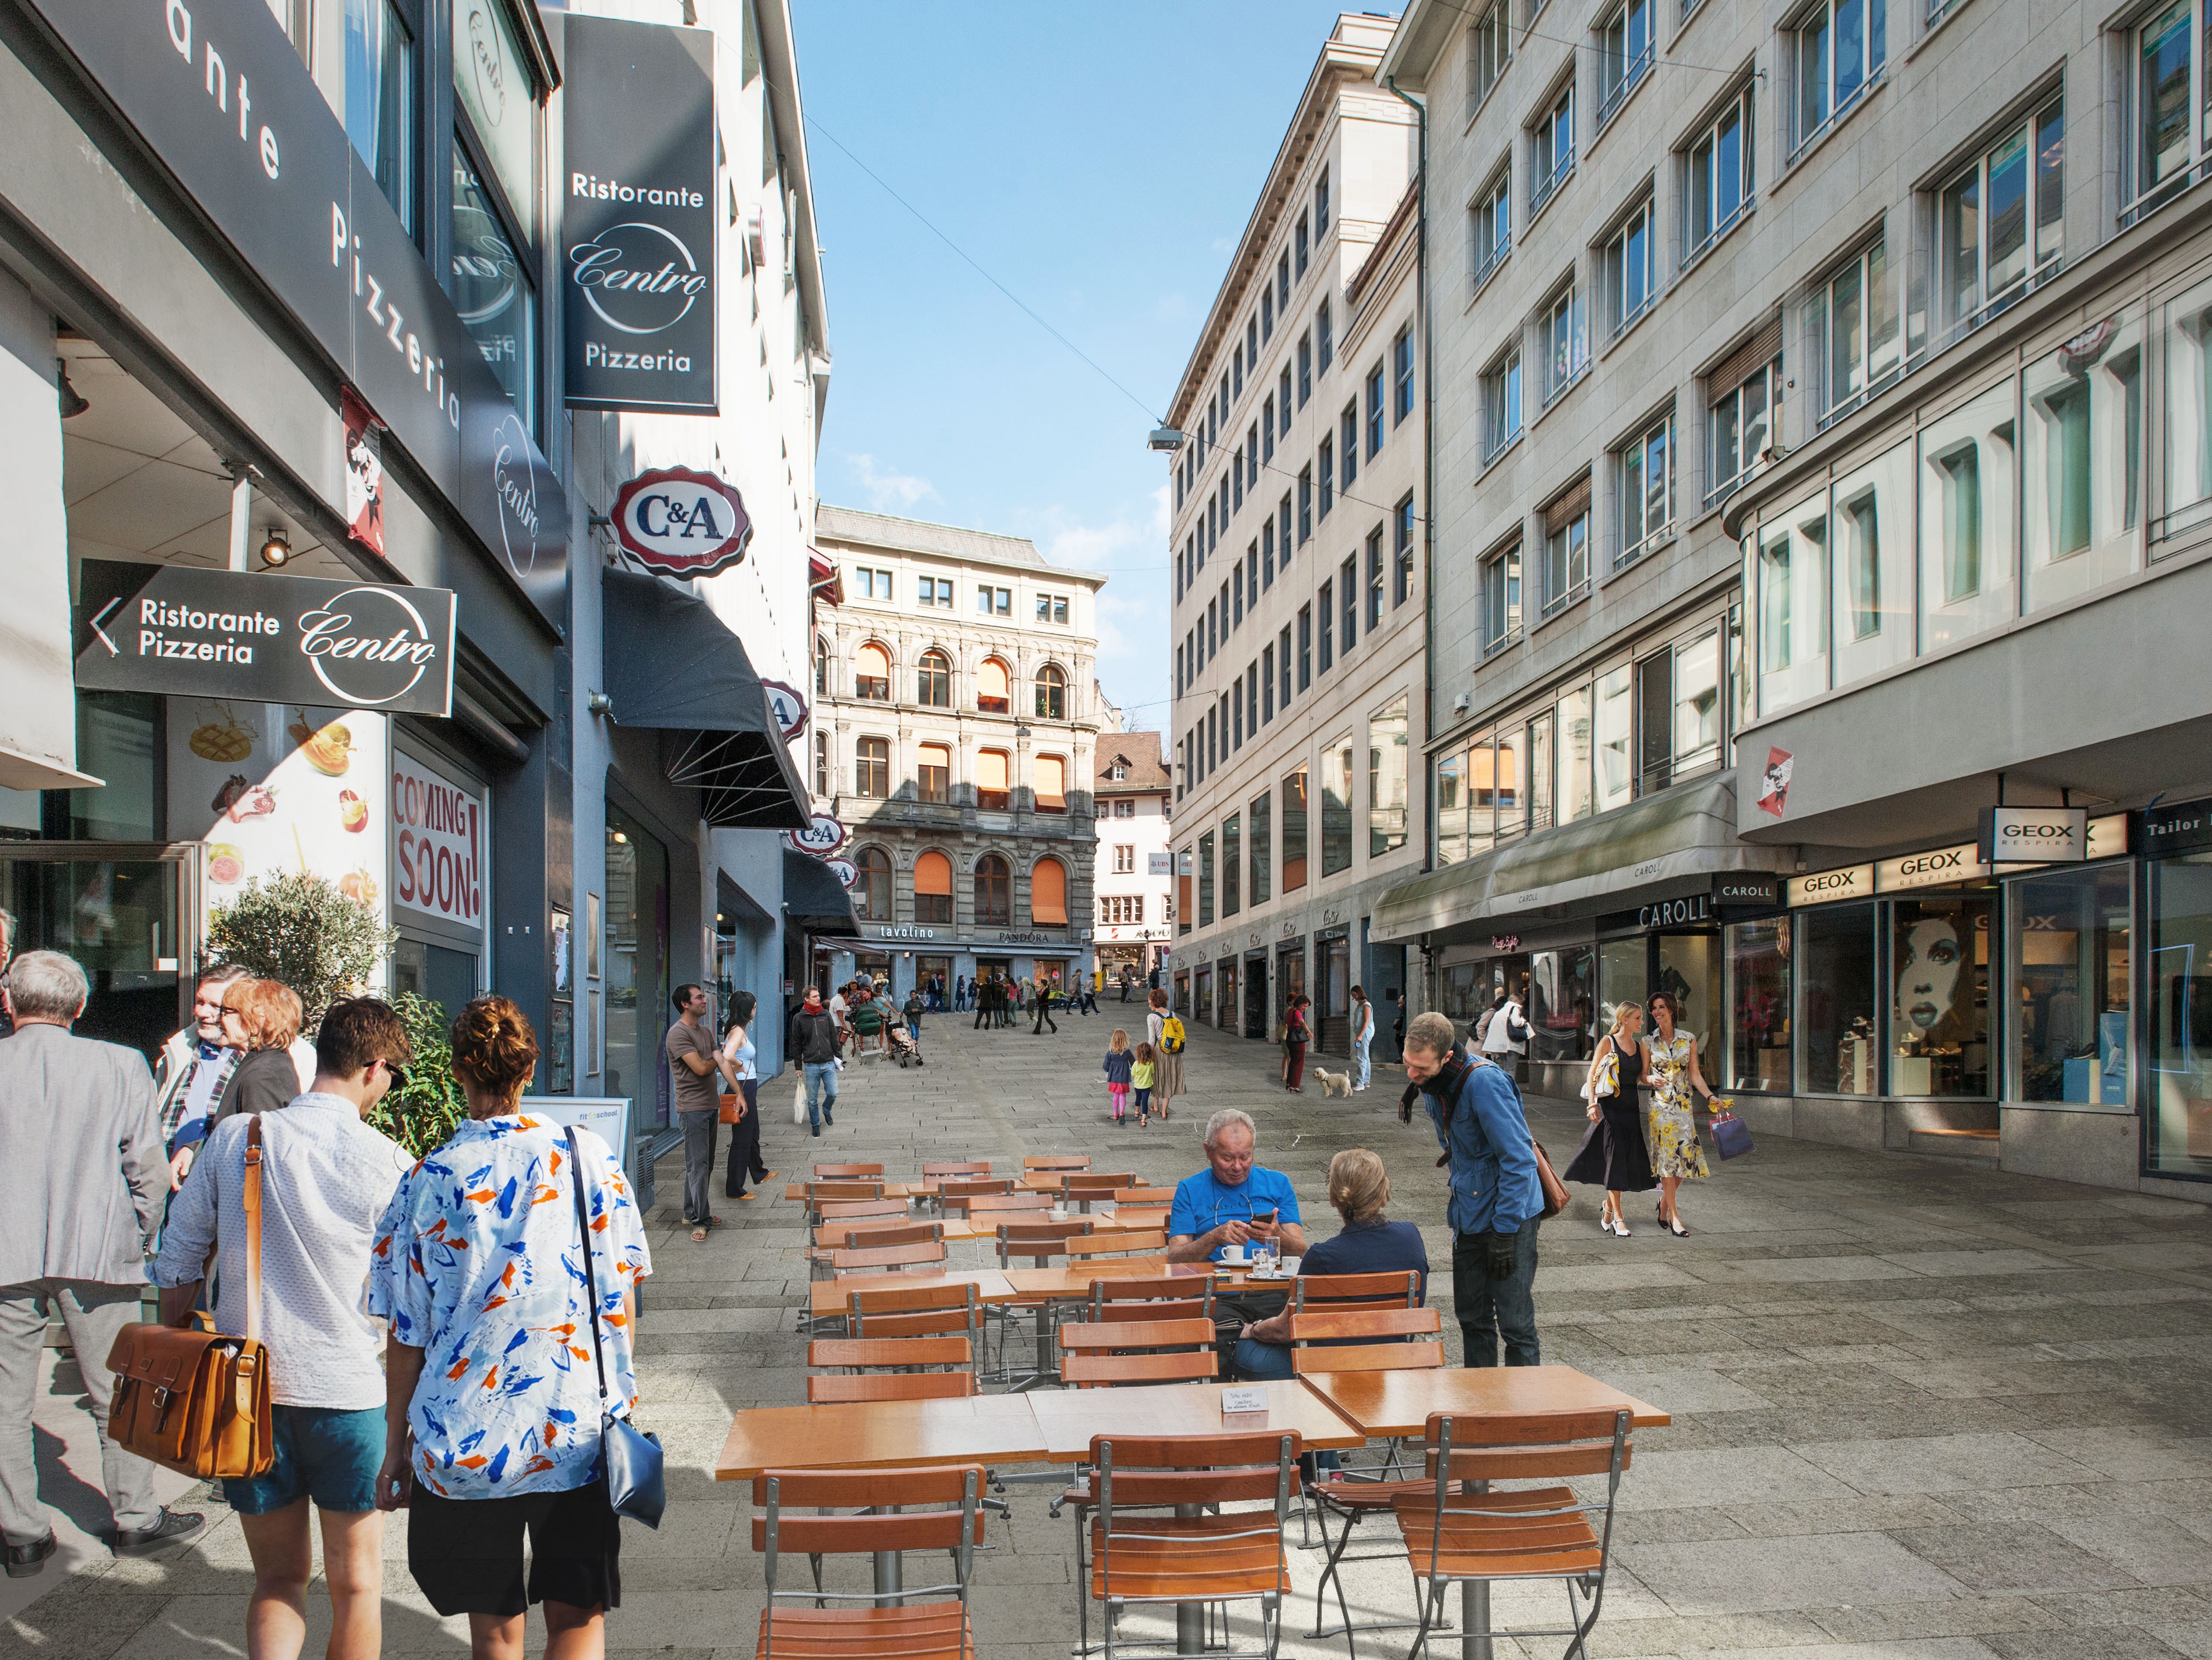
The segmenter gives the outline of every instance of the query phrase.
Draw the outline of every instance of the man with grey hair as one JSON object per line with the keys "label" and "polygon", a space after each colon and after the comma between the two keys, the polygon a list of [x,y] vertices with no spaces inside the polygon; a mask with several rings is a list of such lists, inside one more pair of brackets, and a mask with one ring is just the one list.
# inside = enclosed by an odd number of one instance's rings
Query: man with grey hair
{"label": "man with grey hair", "polygon": [[9,1577],[36,1575],[57,1548],[50,1516],[40,1500],[32,1416],[49,1303],[61,1313],[101,1443],[103,1478],[115,1525],[112,1544],[118,1554],[141,1554],[198,1531],[202,1516],[167,1512],[154,1497],[152,1465],[117,1446],[106,1432],[112,1377],[105,1364],[120,1328],[137,1320],[147,1253],[162,1218],[167,1174],[151,1074],[137,1050],[74,1036],[89,992],[83,969],[62,953],[32,950],[12,962],[3,999],[15,1030],[0,1043],[0,1140],[14,1169],[8,1205],[0,1210],[0,1524]]}
{"label": "man with grey hair", "polygon": [[1533,1301],[1538,1226],[1544,1201],[1532,1138],[1516,1091],[1498,1065],[1462,1053],[1451,1019],[1432,1010],[1415,1017],[1405,1035],[1404,1061],[1410,1085],[1401,1103],[1401,1117],[1409,1121],[1414,1100],[1424,1095],[1449,1170],[1448,1219],[1453,1231],[1454,1309],[1462,1333],[1465,1366],[1494,1367],[1502,1335],[1507,1366],[1540,1365]]}
{"label": "man with grey hair", "polygon": [[1218,1261],[1231,1247],[1243,1248],[1255,1239],[1276,1241],[1283,1256],[1303,1256],[1305,1247],[1296,1195],[1285,1176],[1253,1164],[1255,1134],[1254,1121],[1242,1110],[1224,1108],[1209,1118],[1203,1140],[1208,1165],[1177,1183],[1169,1219],[1169,1259],[1172,1262]]}

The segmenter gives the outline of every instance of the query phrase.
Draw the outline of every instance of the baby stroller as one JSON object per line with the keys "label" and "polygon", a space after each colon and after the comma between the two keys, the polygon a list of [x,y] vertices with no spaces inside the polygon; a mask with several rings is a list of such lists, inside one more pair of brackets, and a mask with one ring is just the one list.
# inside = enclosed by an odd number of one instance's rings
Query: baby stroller
{"label": "baby stroller", "polygon": [[885,1029],[890,1054],[901,1068],[923,1066],[925,1062],[918,1042],[903,1019],[895,1017]]}

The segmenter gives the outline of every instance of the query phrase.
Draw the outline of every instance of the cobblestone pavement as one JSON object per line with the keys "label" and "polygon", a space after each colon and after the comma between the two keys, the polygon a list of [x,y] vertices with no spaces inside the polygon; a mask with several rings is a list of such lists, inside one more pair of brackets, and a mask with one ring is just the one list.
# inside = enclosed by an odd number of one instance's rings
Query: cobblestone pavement
{"label": "cobblestone pavement", "polygon": [[[2151,1660],[2212,1653],[2212,1220],[2202,1207],[1917,1158],[1773,1140],[1684,1192],[1690,1238],[1675,1240],[1633,1207],[1632,1240],[1601,1237],[1588,1195],[1546,1230],[1536,1287],[1545,1359],[1577,1365],[1672,1410],[1674,1426],[1638,1437],[1595,1655],[1796,1660]],[[1103,1018],[1063,1018],[1059,1035],[976,1031],[949,1017],[926,1021],[924,1069],[848,1068],[836,1124],[817,1140],[790,1123],[793,1075],[763,1087],[766,1157],[787,1176],[820,1158],[873,1159],[909,1171],[925,1158],[1080,1152],[1164,1184],[1194,1169],[1205,1113],[1237,1104],[1259,1121],[1262,1161],[1291,1175],[1316,1237],[1335,1231],[1322,1195],[1328,1157],[1354,1144],[1381,1151],[1396,1178],[1395,1214],[1423,1226],[1433,1262],[1449,1262],[1432,1131],[1397,1122],[1393,1082],[1348,1100],[1283,1095],[1266,1046],[1194,1031],[1186,1070],[1195,1090],[1165,1127],[1114,1128],[1098,1066],[1113,1025],[1140,1012],[1109,1001]],[[718,1204],[728,1225],[702,1247],[674,1225],[675,1162],[663,1163],[639,1353],[644,1418],[668,1444],[672,1505],[660,1531],[626,1530],[623,1608],[609,1621],[611,1651],[699,1659],[751,1654],[763,1594],[744,1487],[708,1475],[733,1409],[803,1399],[804,1349],[794,1323],[806,1281],[798,1209],[776,1197]],[[94,1560],[0,1626],[0,1656],[167,1657],[242,1654],[247,1562],[234,1520],[220,1507],[201,1542],[154,1563]],[[1065,1654],[1077,1629],[1072,1522],[1047,1517],[1048,1487],[1018,1487],[979,1563],[974,1609],[984,1660]],[[428,1612],[405,1572],[403,1526],[388,1535],[386,1653],[463,1653],[464,1632]],[[1384,1564],[1353,1578],[1355,1605],[1410,1609],[1410,1582]],[[1531,1117],[1562,1164],[1582,1122],[1565,1104],[1534,1103]],[[1341,1641],[1310,1641],[1311,1595],[1287,1619],[1285,1655],[1342,1654]],[[1409,1633],[1366,1639],[1363,1654],[1402,1654]],[[1297,1583],[1310,1588],[1320,1559],[1296,1554]],[[1529,1604],[1501,1592],[1501,1620]]]}

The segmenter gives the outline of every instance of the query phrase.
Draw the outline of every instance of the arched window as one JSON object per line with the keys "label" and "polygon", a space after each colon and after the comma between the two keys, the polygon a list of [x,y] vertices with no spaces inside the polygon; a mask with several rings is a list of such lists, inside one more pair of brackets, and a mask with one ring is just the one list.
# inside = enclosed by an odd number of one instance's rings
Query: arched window
{"label": "arched window", "polygon": [[1067,921],[1066,867],[1054,858],[1040,859],[1033,867],[1031,883],[1031,919],[1034,926],[1066,926]]}
{"label": "arched window", "polygon": [[860,850],[854,861],[858,873],[853,891],[855,909],[861,920],[888,922],[892,917],[892,865],[889,854],[880,848],[871,848]]}
{"label": "arched window", "polygon": [[1065,673],[1057,666],[1048,664],[1039,670],[1035,681],[1036,717],[1057,721],[1066,719],[1066,684]]}
{"label": "arched window", "polygon": [[923,852],[916,860],[914,873],[916,923],[950,925],[953,920],[952,886],[953,872],[951,861],[943,853],[932,850]]}
{"label": "arched window", "polygon": [[951,667],[950,658],[943,651],[933,648],[924,653],[919,661],[917,674],[917,702],[925,706],[949,708],[951,700]]}
{"label": "arched window", "polygon": [[1011,805],[1008,757],[1006,751],[996,750],[977,751],[977,806],[985,809],[1004,811]]}
{"label": "arched window", "polygon": [[890,746],[886,739],[865,737],[857,739],[855,753],[855,794],[864,799],[887,799],[889,794],[890,770]]}
{"label": "arched window", "polygon": [[951,751],[948,745],[922,744],[918,748],[918,798],[924,802],[941,804],[949,802]]}
{"label": "arched window", "polygon": [[1010,871],[1006,861],[997,854],[986,854],[978,860],[974,878],[975,927],[1011,927]]}
{"label": "arched window", "polygon": [[977,707],[981,713],[1010,714],[1010,675],[1006,665],[998,658],[985,658],[979,666],[977,673]]}
{"label": "arched window", "polygon": [[1034,789],[1036,810],[1042,813],[1062,813],[1066,812],[1066,763],[1062,757],[1040,754],[1034,761]]}
{"label": "arched window", "polygon": [[890,701],[890,663],[889,653],[882,645],[872,642],[862,645],[856,654],[854,696],[864,700]]}

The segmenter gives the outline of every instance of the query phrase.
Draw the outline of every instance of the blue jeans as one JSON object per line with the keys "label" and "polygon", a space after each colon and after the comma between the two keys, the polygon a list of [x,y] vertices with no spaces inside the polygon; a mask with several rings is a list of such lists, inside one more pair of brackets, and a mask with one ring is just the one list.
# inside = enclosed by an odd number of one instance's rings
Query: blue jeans
{"label": "blue jeans", "polygon": [[1292,1378],[1292,1349],[1288,1346],[1263,1342],[1253,1338],[1239,1336],[1234,1350],[1233,1364],[1237,1377],[1256,1381]]}
{"label": "blue jeans", "polygon": [[1463,1365],[1472,1368],[1496,1366],[1499,1338],[1503,1339],[1505,1365],[1531,1366],[1541,1364],[1533,1303],[1533,1279],[1537,1265],[1538,1219],[1532,1218],[1522,1225],[1517,1236],[1514,1273],[1504,1280],[1490,1278],[1483,1235],[1455,1232],[1453,1248],[1454,1304],[1463,1337]]}
{"label": "blue jeans", "polygon": [[1354,1048],[1354,1084],[1356,1087],[1366,1088],[1371,1081],[1370,1054],[1371,1037],[1357,1040]]}
{"label": "blue jeans", "polygon": [[836,1067],[834,1063],[809,1063],[804,1068],[809,1121],[811,1126],[818,1128],[823,1117],[833,1113],[837,1097]]}

